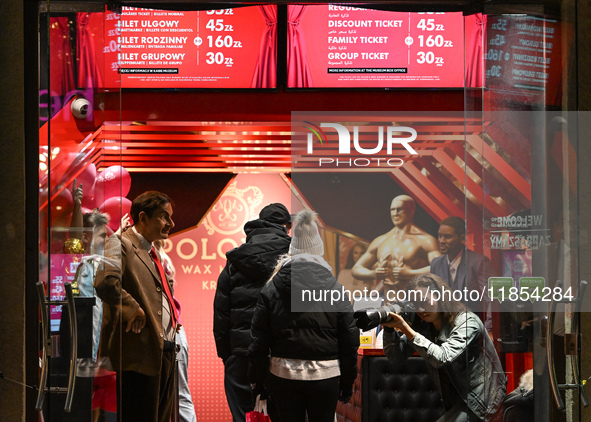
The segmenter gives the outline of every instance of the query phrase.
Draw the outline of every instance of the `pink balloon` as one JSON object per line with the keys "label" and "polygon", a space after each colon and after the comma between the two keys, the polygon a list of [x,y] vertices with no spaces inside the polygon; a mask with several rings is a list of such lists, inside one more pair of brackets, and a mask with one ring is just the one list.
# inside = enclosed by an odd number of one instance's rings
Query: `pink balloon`
{"label": "pink balloon", "polygon": [[92,209],[96,208],[96,204],[95,193],[94,182],[92,188],[88,189],[83,185],[83,193],[82,206],[86,208]]}
{"label": "pink balloon", "polygon": [[94,185],[97,178],[97,173],[95,164],[91,163],[86,167],[84,169],[77,177],[77,186],[82,185],[85,196],[87,192],[94,191]]}
{"label": "pink balloon", "polygon": [[129,214],[131,209],[131,205],[132,203],[129,199],[120,197],[111,197],[106,200],[99,208],[99,212],[108,213],[110,216],[110,221],[108,225],[114,231],[118,229],[121,223],[121,219],[126,213]]}
{"label": "pink balloon", "polygon": [[109,167],[99,174],[96,180],[94,192],[96,203],[101,204],[108,199],[114,197],[124,197],[129,193],[131,186],[131,178],[127,170],[123,167],[117,165]]}

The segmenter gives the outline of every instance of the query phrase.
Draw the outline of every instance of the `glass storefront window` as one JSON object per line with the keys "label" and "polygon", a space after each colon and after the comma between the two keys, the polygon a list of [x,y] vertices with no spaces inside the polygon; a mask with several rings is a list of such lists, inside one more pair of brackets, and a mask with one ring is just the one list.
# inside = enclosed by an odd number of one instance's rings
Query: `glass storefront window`
{"label": "glass storefront window", "polygon": [[[96,420],[117,414],[117,386],[113,363],[105,352],[105,346],[99,347],[100,340],[113,326],[103,326],[103,304],[92,286],[95,276],[105,264],[105,242],[119,226],[126,207],[121,191],[129,188],[122,167],[106,165],[113,156],[119,161],[121,147],[118,138],[102,136],[104,96],[119,96],[119,87],[110,87],[106,93],[103,80],[106,65],[104,52],[118,45],[105,45],[107,20],[113,13],[100,4],[46,2],[39,4],[39,58],[40,68],[39,117],[39,245],[40,261],[38,289],[43,319],[41,375],[42,387],[37,400],[37,406],[47,420]],[[118,110],[111,110],[111,114],[118,115]]]}
{"label": "glass storefront window", "polygon": [[[413,35],[406,34],[399,47],[388,44],[388,34],[335,34],[322,5],[317,7],[270,5],[242,9],[247,19],[261,26],[235,28],[233,9],[191,11],[139,9],[48,1],[39,4],[39,278],[47,306],[40,347],[48,380],[42,408],[45,420],[104,420],[117,414],[116,362],[97,341],[106,333],[104,308],[91,283],[102,267],[119,265],[120,249],[104,252],[104,240],[115,233],[131,209],[131,175],[157,172],[165,182],[172,173],[281,173],[302,205],[318,211],[327,260],[346,290],[378,292],[380,304],[389,302],[388,293],[402,291],[415,274],[435,271],[455,290],[479,293],[477,300],[467,300],[469,308],[477,311],[484,328],[477,342],[481,353],[496,353],[507,381],[506,393],[529,394],[515,411],[523,411],[537,421],[578,420],[579,396],[580,318],[577,299],[581,293],[579,212],[581,205],[579,175],[581,126],[589,119],[568,108],[574,101],[575,28],[571,9],[533,5],[516,12],[511,6],[482,7],[480,13],[381,11],[381,16],[396,12],[396,18],[379,20],[382,29],[413,23]],[[185,104],[213,98],[207,88],[214,79],[221,106],[211,104],[213,120],[185,111]],[[69,283],[78,318],[77,358],[69,363],[72,347],[65,282]],[[222,257],[231,240],[214,251],[202,238],[193,245],[200,272],[214,255]],[[411,89],[418,95],[408,105],[372,110],[384,83],[393,105]],[[319,111],[313,100],[339,94],[341,88],[350,89],[350,105],[334,104],[334,110]],[[463,90],[463,110],[428,100],[429,91],[447,89],[451,98]],[[453,245],[445,244],[445,229],[459,240],[455,266],[437,267]],[[356,44],[386,45],[384,52],[359,50],[360,60],[383,60],[384,66],[356,61],[353,51]],[[228,415],[223,396],[203,414],[212,421]],[[281,97],[276,115],[266,110],[258,114],[257,98]],[[332,25],[357,25],[350,15],[359,11],[337,9]],[[199,295],[214,294],[216,269],[200,290]],[[76,369],[71,413],[67,408],[72,363]],[[386,61],[404,49],[408,64],[397,66]],[[151,14],[137,38],[132,30],[142,14]],[[180,24],[186,31],[171,37],[158,30]],[[183,62],[185,55],[214,73],[181,74],[204,68]],[[283,110],[292,98],[312,111]],[[171,190],[181,196],[200,187],[172,185]],[[194,339],[211,334],[196,321],[188,321],[196,327]],[[167,250],[187,257],[173,236]],[[202,376],[198,354],[191,362],[192,375]],[[328,39],[326,46],[305,36],[311,32]],[[102,403],[93,402],[97,388],[106,389]],[[454,227],[447,217],[461,218],[462,234]],[[456,25],[452,34],[437,36],[450,22]],[[480,375],[486,380],[497,367],[491,363]],[[389,86],[393,79],[420,85]],[[365,337],[375,347],[379,330]],[[144,47],[152,53],[143,61],[137,56]],[[248,100],[248,113],[233,105]],[[429,70],[412,79],[416,67]],[[458,358],[469,367],[470,354]],[[443,386],[453,385],[453,379],[443,377]],[[166,24],[166,12],[178,23]],[[195,15],[204,21],[192,29]],[[248,48],[257,61],[242,53]],[[191,108],[207,115],[206,107]],[[306,12],[318,20],[305,21]],[[455,72],[443,65],[454,63]]]}

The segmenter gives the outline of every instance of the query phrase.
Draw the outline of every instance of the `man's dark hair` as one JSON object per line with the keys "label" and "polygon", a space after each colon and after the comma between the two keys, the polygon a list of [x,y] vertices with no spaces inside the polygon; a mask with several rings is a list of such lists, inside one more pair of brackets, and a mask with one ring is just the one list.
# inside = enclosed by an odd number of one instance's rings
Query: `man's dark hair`
{"label": "man's dark hair", "polygon": [[139,215],[141,211],[145,212],[147,216],[151,218],[155,210],[162,206],[169,204],[174,205],[171,199],[166,194],[155,191],[146,191],[134,199],[131,206],[130,214],[134,224],[139,221]]}
{"label": "man's dark hair", "polygon": [[452,227],[457,235],[461,236],[465,234],[465,223],[463,219],[459,217],[453,216],[451,217],[445,218],[440,224],[440,225],[444,225]]}
{"label": "man's dark hair", "polygon": [[94,226],[94,222],[92,220],[93,211],[89,212],[88,212],[83,215],[83,227],[86,228],[90,228]]}
{"label": "man's dark hair", "polygon": [[91,228],[96,226],[99,227],[108,224],[110,220],[110,216],[106,213],[102,213],[95,209],[94,211],[88,212],[83,215],[83,228]]}

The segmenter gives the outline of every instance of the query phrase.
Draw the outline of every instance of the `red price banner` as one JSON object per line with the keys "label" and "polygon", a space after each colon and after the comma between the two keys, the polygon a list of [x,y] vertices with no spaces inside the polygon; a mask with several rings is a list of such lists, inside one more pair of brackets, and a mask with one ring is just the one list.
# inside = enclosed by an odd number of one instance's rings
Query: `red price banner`
{"label": "red price banner", "polygon": [[[299,34],[303,37],[303,46],[306,52],[306,60],[311,76],[305,84],[292,84],[293,87],[463,87],[464,59],[463,17],[461,13],[420,13],[380,11],[353,7],[332,5],[307,6],[301,14]],[[306,72],[294,66],[289,66],[289,72]],[[291,76],[290,81],[307,80]],[[295,39],[291,42],[302,42]]]}
{"label": "red price banner", "polygon": [[107,72],[106,87],[139,88],[251,88],[257,66],[277,66],[269,61],[259,65],[259,50],[268,24],[258,7],[201,11],[170,11],[127,7],[123,7],[121,14],[109,13],[105,15],[105,26],[106,40],[104,48]]}

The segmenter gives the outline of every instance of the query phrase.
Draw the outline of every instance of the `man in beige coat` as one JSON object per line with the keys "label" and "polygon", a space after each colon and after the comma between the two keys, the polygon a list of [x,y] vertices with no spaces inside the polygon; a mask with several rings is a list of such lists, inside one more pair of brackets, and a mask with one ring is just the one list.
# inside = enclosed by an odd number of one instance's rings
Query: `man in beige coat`
{"label": "man in beige coat", "polygon": [[131,209],[131,216],[134,223],[133,227],[122,234],[120,239],[116,236],[110,237],[105,246],[105,266],[99,270],[95,279],[96,292],[105,303],[105,327],[101,341],[101,354],[110,357],[121,386],[118,409],[122,420],[144,422],[169,422],[173,406],[176,316],[173,304],[168,302],[172,295],[172,283],[161,270],[158,253],[152,251],[152,242],[159,239],[166,239],[174,225],[172,218],[172,200],[160,192],[148,191],[134,199]]}

